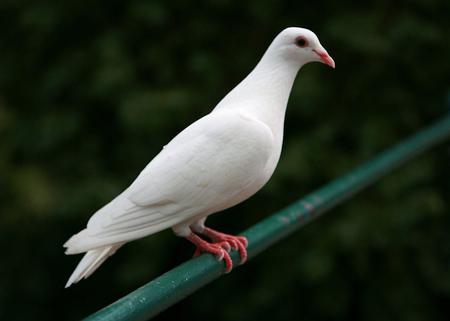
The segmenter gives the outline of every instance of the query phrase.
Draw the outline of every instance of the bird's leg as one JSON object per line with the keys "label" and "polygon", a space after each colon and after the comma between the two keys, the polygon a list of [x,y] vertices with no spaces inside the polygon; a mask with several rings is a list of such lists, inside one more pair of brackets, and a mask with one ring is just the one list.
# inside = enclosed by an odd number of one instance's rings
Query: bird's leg
{"label": "bird's leg", "polygon": [[210,243],[204,240],[194,233],[192,232],[185,238],[194,244],[197,248],[194,254],[194,256],[198,255],[203,252],[211,253],[211,254],[215,255],[218,260],[224,260],[225,262],[226,268],[225,272],[227,273],[231,271],[233,263],[229,254],[227,250],[223,248],[223,245],[219,243]]}
{"label": "bird's leg", "polygon": [[219,244],[225,242],[229,244],[233,249],[239,251],[241,259],[240,263],[242,264],[246,262],[248,256],[247,251],[248,242],[246,237],[242,236],[236,236],[223,233],[207,227],[204,228],[201,234],[206,236],[211,239],[215,243]]}
{"label": "bird's leg", "polygon": [[230,250],[230,247],[238,251],[240,255],[241,259],[241,264],[245,263],[247,259],[247,249],[248,242],[246,238],[242,236],[236,236],[230,235],[205,227],[204,223],[205,219],[202,219],[191,225],[191,229],[195,232],[206,236],[212,240],[215,244],[219,244],[228,251]]}
{"label": "bird's leg", "polygon": [[198,246],[196,246],[196,249],[193,255],[194,258],[201,255],[202,253],[202,252]]}

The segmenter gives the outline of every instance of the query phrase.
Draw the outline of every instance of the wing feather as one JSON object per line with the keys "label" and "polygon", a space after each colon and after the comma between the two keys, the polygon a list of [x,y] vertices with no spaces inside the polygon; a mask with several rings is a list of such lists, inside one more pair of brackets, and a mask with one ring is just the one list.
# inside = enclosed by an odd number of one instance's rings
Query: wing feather
{"label": "wing feather", "polygon": [[201,214],[208,214],[234,205],[236,199],[262,175],[273,146],[273,135],[269,128],[259,121],[230,112],[217,111],[202,118],[187,128],[174,138],[146,167],[129,187],[115,199],[97,212],[90,220],[87,227],[87,232],[96,246],[132,240],[147,235],[188,220]]}

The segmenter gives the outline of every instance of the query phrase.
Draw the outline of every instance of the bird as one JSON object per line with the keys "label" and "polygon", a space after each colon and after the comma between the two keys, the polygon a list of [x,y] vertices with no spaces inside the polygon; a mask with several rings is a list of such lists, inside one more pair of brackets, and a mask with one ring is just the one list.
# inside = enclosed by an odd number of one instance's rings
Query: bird
{"label": "bird", "polygon": [[88,277],[108,258],[126,243],[171,228],[176,236],[185,238],[196,246],[194,257],[203,253],[209,253],[225,263],[225,272],[231,271],[233,264],[230,255],[231,248],[239,252],[241,265],[247,260],[247,239],[243,236],[236,236],[220,232],[205,226],[205,221],[208,216],[239,204],[253,195],[266,184],[274,172],[281,154],[285,113],[293,83],[300,68],[309,62],[321,62],[335,69],[335,63],[312,30],[296,27],[287,27],[276,36],[252,71],[217,104],[213,110],[184,129],[169,142],[146,166],[128,188],[92,215],[85,229],[74,235],[64,244],[66,255],[85,253],[67,282],[66,288]]}

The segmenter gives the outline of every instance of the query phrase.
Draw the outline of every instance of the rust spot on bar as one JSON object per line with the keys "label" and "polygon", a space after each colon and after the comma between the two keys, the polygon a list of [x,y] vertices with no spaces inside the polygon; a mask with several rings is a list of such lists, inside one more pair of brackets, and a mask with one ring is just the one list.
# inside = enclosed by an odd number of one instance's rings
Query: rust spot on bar
{"label": "rust spot on bar", "polygon": [[312,204],[308,202],[304,201],[302,203],[304,207],[305,208],[309,211],[308,212],[312,213],[315,212],[315,206]]}
{"label": "rust spot on bar", "polygon": [[301,220],[306,219],[308,215],[314,216],[316,209],[314,205],[306,201],[303,201],[301,202],[302,206],[306,209],[306,211],[305,215],[303,215],[299,216],[299,220]]}

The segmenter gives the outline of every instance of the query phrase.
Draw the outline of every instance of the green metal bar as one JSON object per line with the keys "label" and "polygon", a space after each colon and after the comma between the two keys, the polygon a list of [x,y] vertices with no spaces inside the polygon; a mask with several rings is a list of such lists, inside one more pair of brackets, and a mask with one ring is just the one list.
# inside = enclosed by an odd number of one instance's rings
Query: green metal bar
{"label": "green metal bar", "polygon": [[[253,257],[262,251],[299,228],[371,184],[389,172],[435,145],[447,139],[450,135],[450,114],[428,128],[380,154],[376,157],[326,185],[293,204],[258,223],[242,233],[247,237],[249,242],[248,249],[249,258]],[[224,270],[224,264],[215,260],[212,255],[206,254],[190,260],[169,271],[112,304],[97,312],[85,319],[91,321],[134,320],[147,320],[176,303],[223,274]],[[238,254],[233,250],[232,255],[234,264],[238,262]]]}

